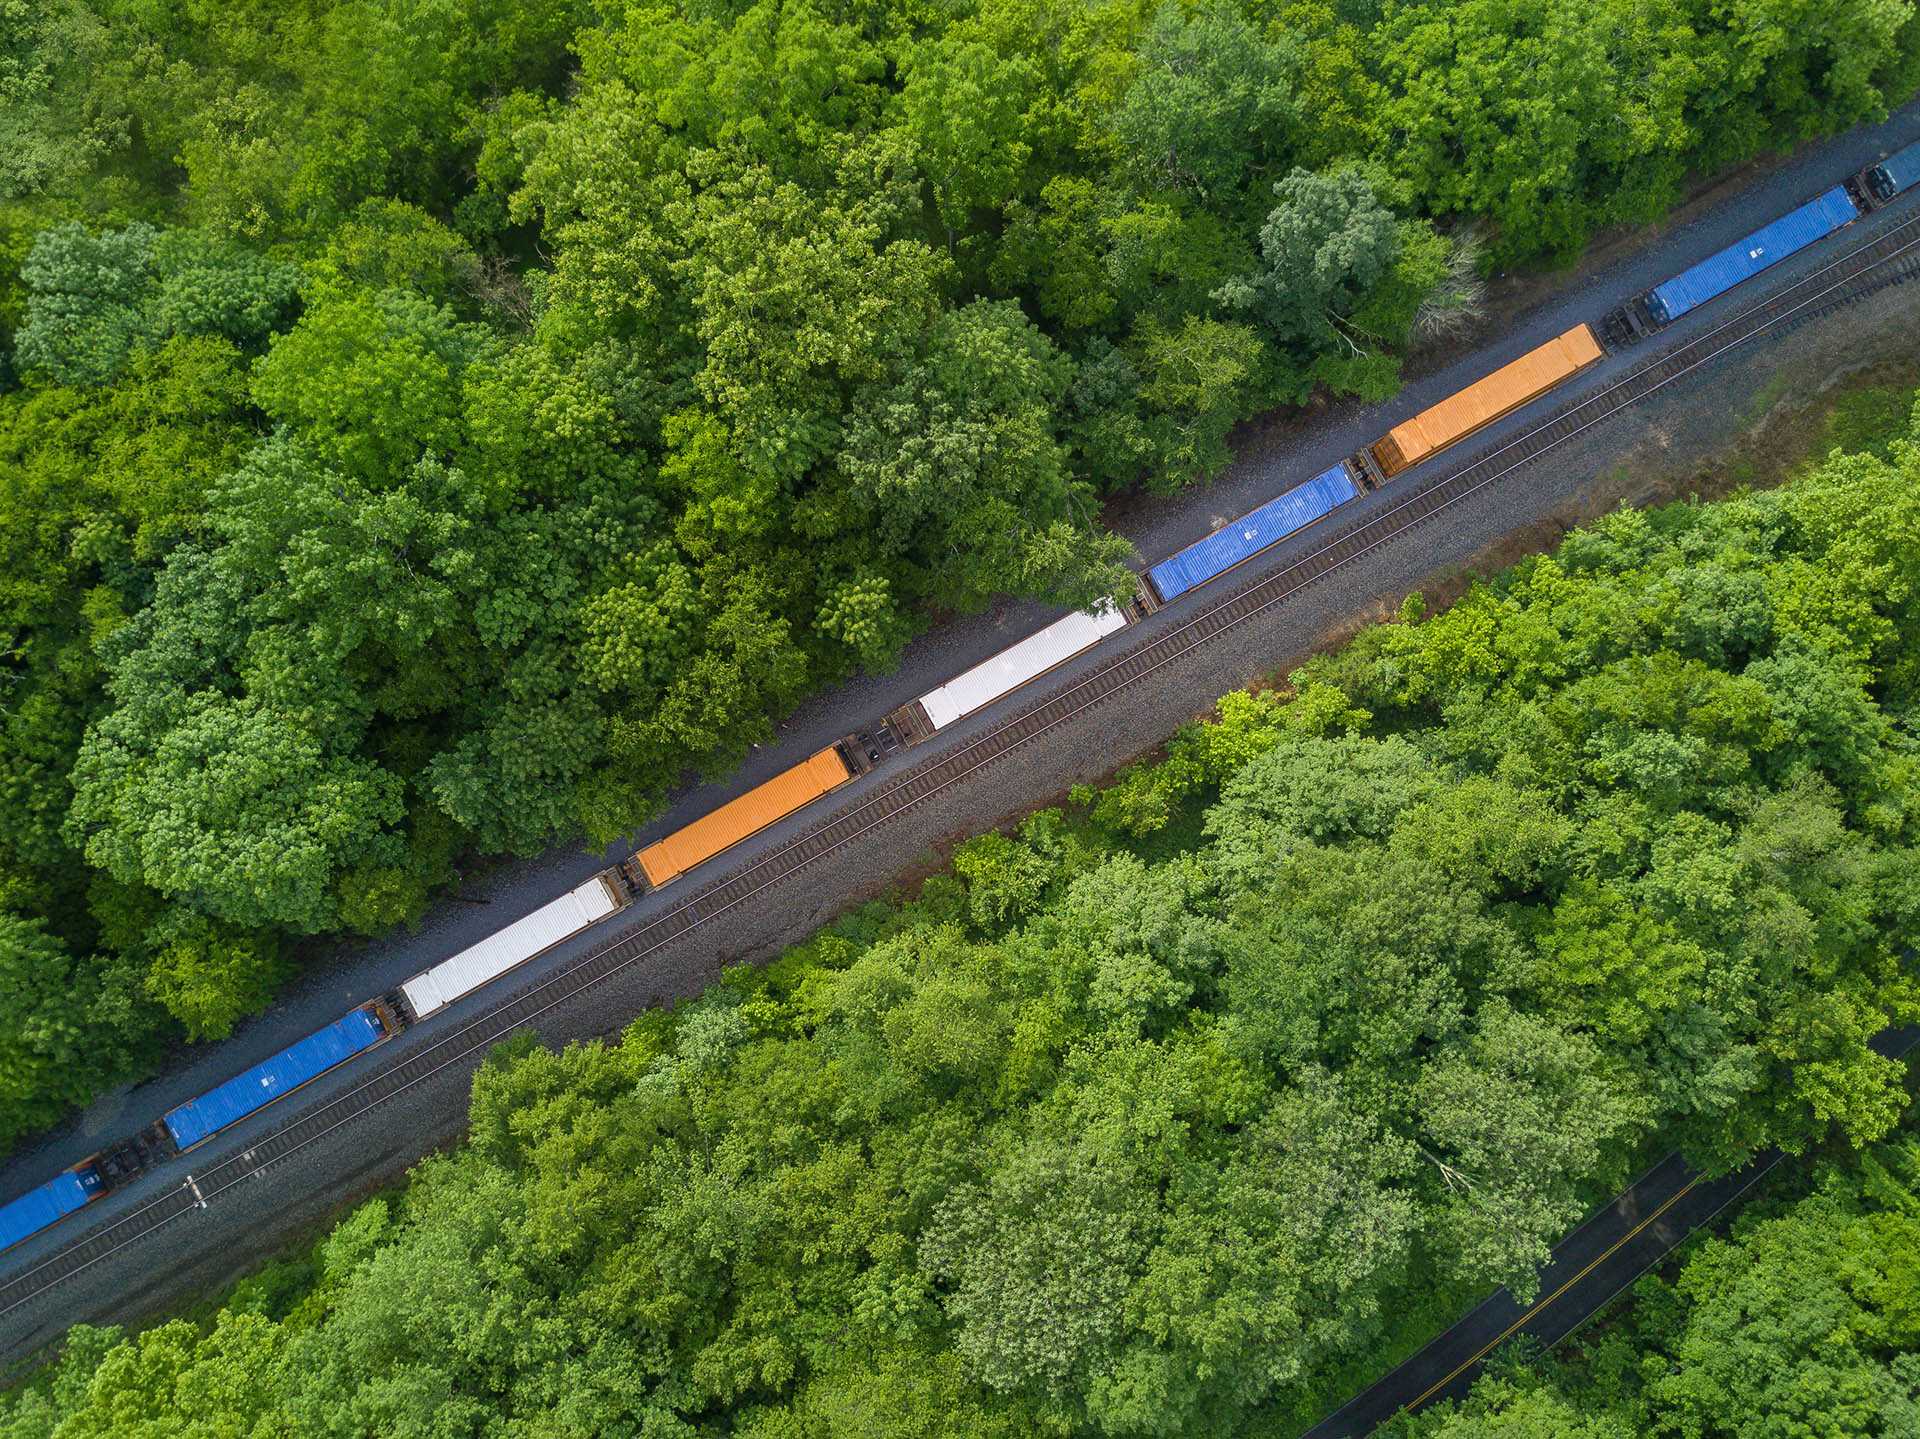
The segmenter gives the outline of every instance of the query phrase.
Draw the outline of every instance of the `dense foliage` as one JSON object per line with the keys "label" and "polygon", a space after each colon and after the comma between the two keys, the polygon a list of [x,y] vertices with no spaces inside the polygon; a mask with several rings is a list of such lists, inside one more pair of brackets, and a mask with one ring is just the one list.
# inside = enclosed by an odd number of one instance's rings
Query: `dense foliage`
{"label": "dense foliage", "polygon": [[1572,254],[1597,224],[1650,219],[1675,198],[1682,174],[1877,113],[1915,87],[1920,31],[1905,0],[1460,3],[968,0],[950,6],[362,0],[159,6],[132,0],[0,4],[0,434],[0,908],[0,964],[36,1002],[5,1017],[20,1059],[0,1072],[0,1143],[130,1066],[164,1034],[218,1035],[267,996],[302,939],[411,919],[459,857],[629,831],[689,767],[723,771],[802,695],[859,667],[885,667],[932,609],[968,609],[1009,591],[1077,605],[1125,585],[1125,545],[1097,528],[1098,497],[1133,485],[1175,486],[1220,466],[1236,419],[1314,390],[1390,391],[1399,347],[1473,312],[1475,226],[1493,262]]}
{"label": "dense foliage", "polygon": [[[1552,1242],[1656,1144],[1731,1166],[1757,1145],[1872,1144],[1899,1121],[1905,1072],[1866,1041],[1920,1008],[1899,948],[1920,914],[1915,693],[1920,670],[1920,444],[1897,443],[1891,457],[1838,455],[1784,492],[1611,517],[1425,621],[1379,626],[1297,676],[1291,696],[1238,694],[1112,788],[966,844],[914,902],[863,910],[762,970],[742,969],[679,1013],[645,1015],[617,1046],[500,1053],[475,1081],[470,1143],[422,1165],[404,1196],[363,1206],[304,1262],[247,1282],[208,1328],[175,1321],[134,1338],[82,1330],[55,1371],[0,1416],[3,1439],[193,1434],[924,1436],[1280,1433],[1465,1296],[1503,1280],[1525,1290]],[[1702,1330],[1702,1365],[1747,1382]]]}
{"label": "dense foliage", "polygon": [[1911,1133],[1862,1155],[1853,1164],[1821,1166],[1806,1195],[1744,1215],[1729,1236],[1694,1249],[1675,1275],[1644,1280],[1627,1312],[1585,1341],[1564,1364],[1513,1362],[1477,1384],[1469,1400],[1395,1426],[1402,1439],[1733,1439],[1767,1435],[1823,1439],[1904,1439],[1920,1429],[1920,1146]]}

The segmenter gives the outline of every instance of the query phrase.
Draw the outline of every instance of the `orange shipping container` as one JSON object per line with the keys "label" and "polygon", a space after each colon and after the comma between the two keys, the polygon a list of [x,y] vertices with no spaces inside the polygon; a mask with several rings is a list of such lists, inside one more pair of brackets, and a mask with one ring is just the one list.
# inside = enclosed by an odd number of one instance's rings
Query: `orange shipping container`
{"label": "orange shipping container", "polygon": [[836,749],[829,747],[643,849],[636,856],[651,886],[658,887],[843,784],[852,776]]}
{"label": "orange shipping container", "polygon": [[1383,474],[1390,477],[1480,429],[1558,385],[1604,356],[1589,327],[1582,323],[1392,429],[1389,434],[1370,448]]}

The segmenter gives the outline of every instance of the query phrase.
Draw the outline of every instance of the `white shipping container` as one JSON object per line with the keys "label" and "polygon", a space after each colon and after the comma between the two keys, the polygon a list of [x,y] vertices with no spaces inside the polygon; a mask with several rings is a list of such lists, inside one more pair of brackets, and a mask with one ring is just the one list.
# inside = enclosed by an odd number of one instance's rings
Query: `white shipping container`
{"label": "white shipping container", "polygon": [[1126,626],[1126,616],[1117,608],[1109,604],[1095,611],[1070,614],[967,671],[918,699],[935,731],[982,708],[1098,642],[1102,638]]}
{"label": "white shipping container", "polygon": [[417,1018],[423,1018],[620,909],[623,905],[609,876],[600,875],[404,983],[401,990]]}

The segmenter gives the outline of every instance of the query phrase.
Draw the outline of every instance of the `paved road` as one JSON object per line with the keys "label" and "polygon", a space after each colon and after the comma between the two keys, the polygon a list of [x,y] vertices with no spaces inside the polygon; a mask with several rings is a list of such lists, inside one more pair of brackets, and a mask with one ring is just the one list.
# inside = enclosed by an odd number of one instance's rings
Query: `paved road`
{"label": "paved road", "polygon": [[[1382,555],[1373,570],[1305,597],[1267,631],[1241,636],[1175,673],[1117,724],[1110,716],[980,785],[970,808],[958,802],[891,833],[870,852],[823,871],[802,901],[790,895],[627,986],[603,993],[598,1004],[542,1027],[549,1039],[611,1032],[640,1007],[697,992],[723,961],[785,942],[920,859],[941,836],[992,821],[1147,747],[1212,695],[1311,647],[1370,605],[1545,513],[1598,472],[1599,461],[1568,462],[1458,516],[1458,525]],[[1317,424],[1259,441],[1215,488],[1131,511],[1123,527],[1147,555],[1164,554],[1375,437],[1399,419],[1527,348],[1730,241],[1825,183],[1920,135],[1920,104],[1890,122],[1811,147],[1715,207],[1622,255],[1474,352],[1414,383],[1387,405],[1331,407]],[[474,903],[442,903],[419,933],[368,945],[312,970],[276,1007],[222,1045],[194,1052],[160,1078],[103,1100],[67,1127],[14,1158],[0,1174],[0,1194],[15,1193],[322,1024],[349,1007],[520,915],[606,862],[602,856],[560,851],[535,862],[503,869],[473,888]],[[641,841],[684,821],[1038,626],[1046,611],[1014,606],[939,631],[914,646],[895,675],[861,679],[806,706],[728,782],[688,792]],[[420,1096],[418,1111],[314,1159],[304,1177],[287,1171],[255,1214],[221,1219],[227,1243],[204,1244],[178,1258],[175,1286],[231,1268],[255,1237],[319,1217],[357,1182],[391,1174],[409,1158],[459,1133],[465,1080],[454,1074],[442,1094]],[[122,1273],[106,1277],[59,1315],[41,1314],[0,1334],[6,1349],[45,1338],[63,1318],[136,1309],[152,1282]],[[529,972],[548,971],[612,936],[605,928],[536,962]],[[788,824],[742,846],[720,865],[749,861],[792,835]],[[87,1217],[104,1221],[142,1197],[140,1184],[93,1207]],[[1460,460],[1510,437],[1528,422],[1520,415],[1490,429]],[[57,1233],[7,1256],[9,1272],[30,1263],[64,1238]],[[1571,394],[1617,377],[1620,365],[1609,361],[1568,388]],[[1761,288],[1784,284],[1819,261],[1796,256]],[[1255,570],[1276,568],[1298,554],[1297,545],[1283,545],[1252,563]],[[1716,320],[1710,308],[1674,327],[1681,339]],[[856,785],[808,812],[808,823],[853,798]],[[188,1167],[176,1162],[144,1184],[178,1184]],[[1045,683],[1063,685],[1085,671],[1091,660],[1064,667]],[[618,922],[637,925],[656,911],[646,900]],[[1391,499],[1391,490],[1357,503],[1354,514]],[[317,1096],[348,1082],[337,1075],[314,1086]],[[256,1131],[244,1126],[225,1141],[238,1148]],[[943,738],[963,741],[988,715]],[[384,1053],[403,1055],[412,1036],[404,1036]]]}
{"label": "paved road", "polygon": [[[1463,1398],[1494,1349],[1511,1338],[1523,1335],[1549,1348],[1574,1333],[1689,1236],[1748,1195],[1785,1157],[1771,1148],[1731,1174],[1709,1179],[1674,1153],[1659,1162],[1561,1242],[1541,1277],[1537,1299],[1522,1305],[1503,1287],[1418,1353],[1306,1433],[1301,1439],[1361,1439],[1403,1409],[1417,1411],[1432,1403]],[[1873,1047],[1889,1057],[1904,1057],[1920,1040],[1920,1028],[1907,1027],[1879,1037]]]}

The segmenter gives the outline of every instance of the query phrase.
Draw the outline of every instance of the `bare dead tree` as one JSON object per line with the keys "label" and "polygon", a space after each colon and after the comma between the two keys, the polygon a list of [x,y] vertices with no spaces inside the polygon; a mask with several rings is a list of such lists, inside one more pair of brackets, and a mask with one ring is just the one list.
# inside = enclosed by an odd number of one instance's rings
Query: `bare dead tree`
{"label": "bare dead tree", "polygon": [[1425,344],[1458,337],[1479,323],[1485,317],[1485,285],[1480,275],[1479,264],[1484,245],[1482,235],[1470,227],[1451,237],[1446,267],[1442,277],[1417,310],[1411,327],[1416,343]]}
{"label": "bare dead tree", "polygon": [[1422,1146],[1416,1146],[1420,1154],[1437,1168],[1448,1189],[1453,1192],[1468,1192],[1474,1189],[1475,1185],[1471,1177],[1432,1153]]}

